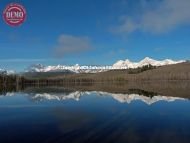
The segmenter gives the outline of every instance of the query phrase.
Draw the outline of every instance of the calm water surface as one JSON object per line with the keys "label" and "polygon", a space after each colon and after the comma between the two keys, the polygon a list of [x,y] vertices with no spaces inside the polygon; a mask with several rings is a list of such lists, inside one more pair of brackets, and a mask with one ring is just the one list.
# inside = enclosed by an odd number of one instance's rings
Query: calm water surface
{"label": "calm water surface", "polygon": [[73,143],[77,142],[88,143],[104,143],[108,142],[112,143],[170,143],[168,142],[177,143],[190,143],[190,104],[189,100],[185,98],[164,96],[160,95],[150,96],[133,93],[127,94],[119,93],[97,92],[98,91],[88,92],[81,92],[77,91],[67,92],[42,92],[29,93],[23,92],[8,93],[0,96],[0,142],[5,143],[37,143],[61,143],[66,142]]}

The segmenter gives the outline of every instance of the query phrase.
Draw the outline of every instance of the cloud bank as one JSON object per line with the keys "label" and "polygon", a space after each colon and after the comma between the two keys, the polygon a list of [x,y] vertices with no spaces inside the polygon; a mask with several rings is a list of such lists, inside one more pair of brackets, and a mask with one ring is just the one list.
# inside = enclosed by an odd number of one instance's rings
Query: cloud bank
{"label": "cloud bank", "polygon": [[91,43],[89,38],[88,37],[84,37],[78,36],[80,37],[69,35],[63,34],[59,36],[57,46],[55,48],[55,55],[58,57],[62,57],[68,55],[74,55],[72,54],[76,55],[91,50]]}
{"label": "cloud bank", "polygon": [[137,16],[135,16],[131,17],[127,15],[123,16],[122,17],[119,24],[111,30],[117,33],[131,33],[137,31],[154,33],[156,34],[165,33],[174,29],[182,25],[190,24],[190,0],[156,0],[152,1],[142,0],[141,6],[140,7],[142,12]]}

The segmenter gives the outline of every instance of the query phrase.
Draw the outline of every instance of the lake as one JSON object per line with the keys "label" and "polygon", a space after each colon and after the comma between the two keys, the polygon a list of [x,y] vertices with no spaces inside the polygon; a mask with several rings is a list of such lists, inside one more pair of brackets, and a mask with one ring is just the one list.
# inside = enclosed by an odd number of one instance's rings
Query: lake
{"label": "lake", "polygon": [[[36,142],[43,143],[60,143],[64,142],[75,143],[147,143],[166,143],[170,142],[175,143],[190,143],[190,104],[188,95],[189,86],[183,86],[176,90],[169,88],[166,90],[162,89],[162,93],[160,89],[157,91],[148,91],[135,88],[124,91],[120,89],[127,89],[118,85],[117,90],[113,91],[104,89],[100,90],[89,89],[73,88],[72,90],[59,87],[32,87],[17,91],[9,91],[1,92],[0,101],[0,142],[5,143],[23,142],[28,143],[32,143]],[[180,96],[180,89],[183,96]]]}

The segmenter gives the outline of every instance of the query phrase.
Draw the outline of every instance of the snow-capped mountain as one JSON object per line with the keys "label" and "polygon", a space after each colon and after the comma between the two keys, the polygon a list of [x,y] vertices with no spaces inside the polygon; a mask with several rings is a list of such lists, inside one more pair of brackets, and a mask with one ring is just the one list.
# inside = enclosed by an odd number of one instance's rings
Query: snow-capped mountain
{"label": "snow-capped mountain", "polygon": [[66,94],[62,93],[56,94],[58,93],[42,93],[40,94],[38,93],[31,96],[30,94],[32,100],[36,101],[53,100],[59,100],[57,101],[66,100],[70,100],[70,99],[74,100],[79,101],[82,96],[87,95],[95,94],[101,96],[109,96],[121,103],[127,103],[129,104],[133,102],[134,101],[140,101],[146,103],[147,105],[151,105],[152,104],[160,101],[171,102],[178,100],[187,100],[184,98],[175,97],[163,96],[159,95],[157,96],[149,97],[137,94],[120,94],[104,92],[95,91],[89,92],[85,92],[75,91],[77,92],[73,92]]}
{"label": "snow-capped mountain", "polygon": [[73,73],[94,73],[106,71],[107,69],[100,68],[103,66],[81,66],[77,64],[72,66],[61,65],[53,66],[44,66],[40,64],[36,64],[38,65],[34,65],[28,68],[30,69],[26,70],[26,72],[65,72],[70,73],[68,72]]}
{"label": "snow-capped mountain", "polygon": [[113,67],[118,68],[127,66],[125,67],[130,68],[135,68],[142,67],[146,65],[158,66],[162,66],[167,65],[176,64],[185,62],[185,60],[176,61],[170,60],[172,59],[167,59],[160,61],[155,60],[148,57],[145,58],[139,62],[132,62],[129,60],[128,59],[124,60],[120,60],[114,64],[113,63]]}
{"label": "snow-capped mountain", "polygon": [[3,74],[4,75],[8,75],[15,74],[15,71],[11,70],[8,70],[0,69],[0,75]]}
{"label": "snow-capped mountain", "polygon": [[155,60],[148,57],[145,58],[139,62],[133,62],[127,59],[125,60],[120,60],[115,63],[111,66],[81,66],[77,64],[73,66],[60,65],[54,66],[44,66],[40,64],[34,65],[30,67],[27,71],[28,72],[65,72],[82,73],[94,73],[106,71],[113,69],[121,69],[136,68],[146,66],[144,65],[161,66],[175,64],[185,62],[185,60],[176,61],[170,60],[172,59],[167,59],[160,61]]}
{"label": "snow-capped mountain", "polygon": [[[29,72],[68,72],[68,71],[72,72],[73,71],[74,72],[72,68],[69,66],[63,66],[65,65],[61,66],[63,65],[51,66],[45,66],[41,64],[38,64],[30,66],[28,70],[26,71]],[[73,69],[77,69],[77,66],[72,66],[76,68]]]}

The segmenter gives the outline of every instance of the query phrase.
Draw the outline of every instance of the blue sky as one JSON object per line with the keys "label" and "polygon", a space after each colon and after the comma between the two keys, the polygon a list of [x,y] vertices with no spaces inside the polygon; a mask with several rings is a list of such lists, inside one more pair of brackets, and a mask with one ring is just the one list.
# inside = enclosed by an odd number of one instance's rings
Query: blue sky
{"label": "blue sky", "polygon": [[[190,10],[190,0],[114,0],[53,0],[49,1],[45,0],[13,0],[16,2],[21,4],[26,8],[27,14],[27,19],[20,27],[10,27],[0,17],[0,68],[12,69],[17,70],[22,70],[32,64],[41,63],[47,65],[65,64],[68,65],[77,64],[86,65],[110,65],[121,59],[129,59],[133,61],[138,61],[147,56],[157,59],[163,59],[168,58],[176,60],[183,59],[190,59]],[[13,1],[9,0],[1,0],[0,8],[1,14],[8,3],[13,2]]]}

